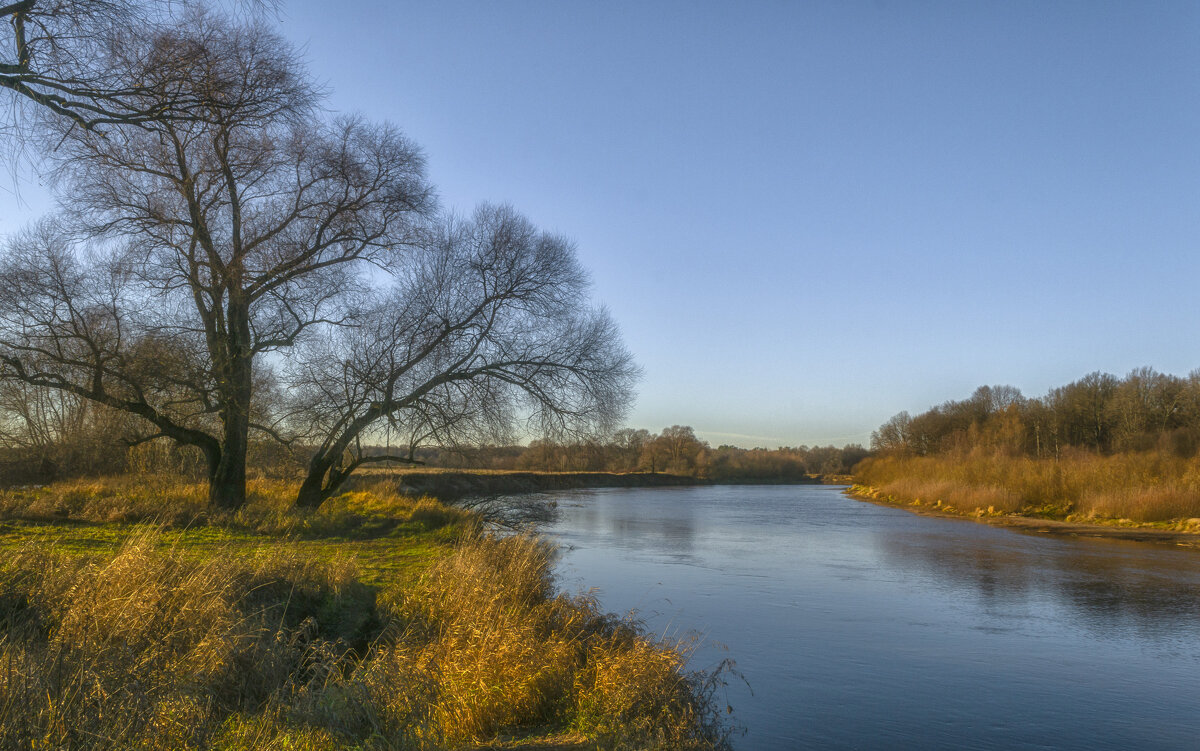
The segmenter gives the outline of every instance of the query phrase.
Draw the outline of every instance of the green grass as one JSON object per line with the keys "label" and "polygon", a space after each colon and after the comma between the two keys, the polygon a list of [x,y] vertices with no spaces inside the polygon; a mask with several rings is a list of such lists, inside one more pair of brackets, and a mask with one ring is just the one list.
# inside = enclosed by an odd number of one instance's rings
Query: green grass
{"label": "green grass", "polygon": [[[405,523],[396,526],[386,535],[357,539],[345,536],[318,537],[294,535],[282,536],[223,526],[201,526],[189,528],[159,528],[156,545],[163,549],[174,549],[186,557],[202,559],[215,555],[252,556],[272,549],[291,550],[317,560],[330,560],[339,556],[352,557],[357,561],[362,582],[374,585],[390,582],[414,580],[435,561],[449,553],[462,530],[454,526],[430,529],[420,524]],[[47,522],[12,520],[0,523],[0,556],[32,543],[52,546],[60,553],[77,556],[109,557],[115,555],[129,539],[145,530],[146,524],[109,524],[85,522]]]}

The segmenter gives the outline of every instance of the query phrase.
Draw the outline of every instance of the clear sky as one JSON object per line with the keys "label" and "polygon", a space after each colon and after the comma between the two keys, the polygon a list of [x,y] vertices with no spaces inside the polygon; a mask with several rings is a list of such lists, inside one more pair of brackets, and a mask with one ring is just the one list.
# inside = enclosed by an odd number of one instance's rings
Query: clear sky
{"label": "clear sky", "polygon": [[1033,397],[1097,369],[1121,375],[1142,364],[1181,375],[1200,365],[1200,2],[997,2],[346,2],[285,0],[283,33],[305,46],[313,69],[332,89],[331,107],[397,123],[424,148],[444,206],[467,211],[478,201],[508,201],[539,224],[575,239],[595,282],[595,298],[610,308],[645,374],[629,424],[650,429],[688,423],[713,444],[763,445],[866,442],[872,430],[899,410],[919,411],[985,384],[1011,384]]}

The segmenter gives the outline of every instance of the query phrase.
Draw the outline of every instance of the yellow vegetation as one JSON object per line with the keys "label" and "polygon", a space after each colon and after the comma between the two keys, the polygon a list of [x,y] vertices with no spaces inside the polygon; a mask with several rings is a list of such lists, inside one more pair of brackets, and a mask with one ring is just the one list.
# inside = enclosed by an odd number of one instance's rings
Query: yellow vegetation
{"label": "yellow vegetation", "polygon": [[993,513],[1015,513],[1099,520],[1127,520],[1140,523],[1174,522],[1185,525],[1188,518],[1200,517],[1200,461],[1160,450],[1104,456],[1079,450],[1064,452],[1059,459],[1037,459],[976,449],[970,452],[923,456],[884,455],[866,460],[856,469],[856,480],[872,487],[881,496],[908,503],[918,501],[932,505],[940,504],[970,513],[992,507]]}
{"label": "yellow vegetation", "polygon": [[[423,749],[464,747],[518,734],[567,734],[585,747],[642,748],[718,748],[725,745],[725,732],[711,701],[716,678],[686,672],[684,646],[653,640],[628,620],[604,614],[592,599],[559,594],[552,585],[552,549],[534,537],[483,535],[467,513],[432,501],[362,491],[337,498],[322,518],[287,517],[260,499],[258,522],[310,533],[359,534],[384,518],[400,525],[456,529],[462,539],[413,583],[366,587],[352,557],[311,554],[301,545],[265,545],[256,552],[216,545],[194,546],[184,532],[166,545],[161,528],[139,527],[115,554],[85,556],[59,545],[29,542],[0,562],[0,748],[143,749]],[[104,514],[126,502],[135,508],[152,497],[119,500],[111,485],[78,484],[25,495],[23,508],[11,493],[3,497],[10,515],[44,503],[55,514]],[[168,505],[171,515],[189,507],[191,495],[184,487]]]}

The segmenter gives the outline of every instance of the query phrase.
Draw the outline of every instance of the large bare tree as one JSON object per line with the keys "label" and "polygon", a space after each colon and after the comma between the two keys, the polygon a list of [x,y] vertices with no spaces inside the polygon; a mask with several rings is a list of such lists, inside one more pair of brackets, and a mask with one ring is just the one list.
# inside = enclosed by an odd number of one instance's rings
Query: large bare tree
{"label": "large bare tree", "polygon": [[0,274],[0,375],[58,389],[140,416],[158,434],[198,448],[207,459],[213,504],[233,509],[245,503],[246,447],[252,428],[274,433],[273,426],[255,420],[255,390],[261,388],[265,356],[293,345],[312,328],[344,321],[366,284],[366,267],[391,265],[412,241],[413,219],[429,212],[433,203],[420,151],[394,128],[353,119],[327,119],[316,112],[319,95],[293,49],[260,23],[235,23],[215,14],[199,13],[112,53],[145,84],[134,106],[150,109],[158,102],[190,101],[186,117],[165,117],[132,124],[114,123],[100,135],[57,117],[45,127],[57,145],[58,185],[68,197],[66,217],[23,234],[8,248]]}
{"label": "large bare tree", "polygon": [[[313,508],[335,492],[356,468],[370,461],[411,461],[421,443],[451,444],[460,441],[503,440],[515,433],[577,435],[611,428],[625,411],[637,371],[608,314],[588,305],[587,281],[569,241],[541,231],[511,208],[483,206],[468,220],[449,219],[430,227],[419,248],[394,265],[395,283],[347,325],[328,329],[326,337],[309,342],[290,370],[294,407],[316,447],[297,504]],[[396,452],[370,453],[362,444],[367,438],[378,442],[384,432],[395,435]]]}

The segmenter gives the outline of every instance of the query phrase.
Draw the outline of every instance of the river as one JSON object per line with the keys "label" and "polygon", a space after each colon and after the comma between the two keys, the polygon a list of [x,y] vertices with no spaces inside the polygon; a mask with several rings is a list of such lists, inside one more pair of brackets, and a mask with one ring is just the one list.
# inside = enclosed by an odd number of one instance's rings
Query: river
{"label": "river", "polygon": [[831,486],[717,486],[583,491],[558,496],[558,517],[542,529],[563,548],[558,570],[560,585],[571,592],[594,587],[604,607],[617,612],[636,610],[651,632],[677,637],[697,632],[704,639],[691,664],[703,670],[730,656],[746,681],[731,680],[722,697],[746,732],[733,738],[738,751],[790,749],[1200,749],[1200,552],[1150,544],[1041,536],[960,520],[925,517],[850,499]]}

